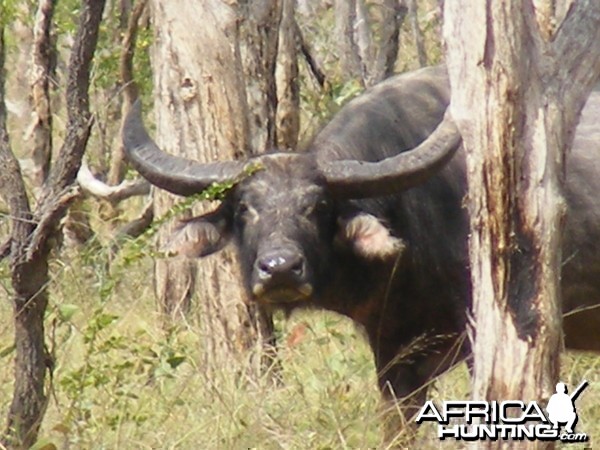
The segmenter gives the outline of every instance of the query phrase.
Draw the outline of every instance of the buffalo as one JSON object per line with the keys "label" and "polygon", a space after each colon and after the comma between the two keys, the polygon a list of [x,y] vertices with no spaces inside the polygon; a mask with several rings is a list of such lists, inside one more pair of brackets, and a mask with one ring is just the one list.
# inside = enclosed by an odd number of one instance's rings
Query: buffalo
{"label": "buffalo", "polygon": [[[237,247],[245,285],[251,299],[269,307],[289,310],[312,307],[325,308],[349,317],[364,329],[374,355],[380,388],[387,398],[412,398],[411,414],[424,401],[427,382],[470,353],[465,331],[471,296],[468,250],[468,215],[463,203],[466,192],[465,158],[459,133],[446,111],[450,98],[449,79],[443,65],[391,77],[351,101],[318,133],[302,153],[275,151],[245,160],[204,164],[163,153],[149,136],[142,122],[139,102],[126,118],[123,135],[125,151],[130,163],[153,185],[183,197],[198,193],[217,181],[237,180],[215,211],[187,220],[173,240],[175,252],[199,257],[216,252],[232,239]],[[565,341],[567,348],[600,352],[600,123],[600,92],[592,94],[583,113],[572,151],[567,158],[566,199],[568,210],[564,239],[562,281]]]}

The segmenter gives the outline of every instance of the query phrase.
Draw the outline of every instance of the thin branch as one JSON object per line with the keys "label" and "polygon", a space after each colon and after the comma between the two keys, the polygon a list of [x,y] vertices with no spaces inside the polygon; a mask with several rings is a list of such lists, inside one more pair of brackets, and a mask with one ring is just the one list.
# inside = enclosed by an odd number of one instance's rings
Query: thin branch
{"label": "thin branch", "polygon": [[125,199],[135,196],[147,195],[150,191],[150,185],[146,180],[124,181],[116,186],[111,186],[99,180],[94,176],[85,162],[83,162],[77,176],[77,181],[84,191],[98,198],[104,199],[112,203],[117,203]]}

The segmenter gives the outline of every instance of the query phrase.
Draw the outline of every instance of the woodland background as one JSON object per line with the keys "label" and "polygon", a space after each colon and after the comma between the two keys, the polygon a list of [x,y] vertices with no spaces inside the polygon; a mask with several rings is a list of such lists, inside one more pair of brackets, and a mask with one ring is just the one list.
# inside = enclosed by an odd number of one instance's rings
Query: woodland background
{"label": "woodland background", "polygon": [[[380,429],[382,416],[372,357],[360,331],[343,318],[323,312],[302,312],[287,318],[276,314],[274,324],[278,347],[278,372],[256,370],[256,361],[263,357],[261,347],[240,353],[236,361],[206,356],[214,351],[216,339],[206,321],[203,290],[194,289],[183,305],[156,296],[155,266],[157,233],[161,225],[190,207],[195,200],[152,209],[153,192],[122,164],[119,133],[123,110],[138,90],[146,106],[152,104],[152,71],[161,69],[161,61],[152,61],[153,25],[145,0],[111,0],[104,8],[90,74],[89,105],[92,122],[78,189],[69,200],[69,211],[49,238],[48,305],[43,317],[48,355],[53,359],[52,376],[46,381],[47,404],[38,439],[32,448],[384,448],[389,445]],[[293,30],[297,73],[279,73],[280,80],[296,80],[289,113],[278,118],[278,145],[294,147],[306,141],[343,104],[383,76],[388,68],[400,72],[441,62],[441,6],[434,0],[410,0],[399,2],[354,0],[346,2],[300,0],[287,3],[288,30]],[[69,0],[55,2],[3,0],[0,20],[5,28],[5,98],[10,145],[20,164],[31,205],[41,204],[48,195],[43,185],[68,137],[71,120],[68,95],[69,59],[75,43],[82,2]],[[581,427],[595,443],[600,437],[600,358],[576,354],[565,355],[560,379],[570,385],[589,379],[591,386],[577,403]],[[0,264],[0,412],[9,412],[15,380],[13,361],[15,353],[11,274],[6,257]],[[431,395],[434,399],[463,399],[469,397],[469,382],[463,364],[434,383]],[[47,99],[40,91],[39,54],[36,50],[44,5],[53,7],[47,53]],[[439,443],[433,428],[422,426],[416,448],[456,448],[456,443]],[[0,245],[6,243],[10,233],[10,206],[0,202]],[[280,71],[295,65],[281,58],[278,64]],[[289,95],[289,90],[277,93],[280,106]],[[395,4],[394,24],[389,23],[389,5]],[[145,116],[152,130],[153,114]],[[399,48],[386,46],[394,40]]]}

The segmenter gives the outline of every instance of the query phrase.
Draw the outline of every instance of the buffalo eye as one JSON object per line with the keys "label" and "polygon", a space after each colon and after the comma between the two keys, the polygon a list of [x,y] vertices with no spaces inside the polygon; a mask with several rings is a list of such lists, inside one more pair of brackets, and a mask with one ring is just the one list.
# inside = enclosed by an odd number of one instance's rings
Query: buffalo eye
{"label": "buffalo eye", "polygon": [[236,216],[240,218],[247,223],[257,223],[259,215],[256,209],[244,202],[239,202],[236,209]]}

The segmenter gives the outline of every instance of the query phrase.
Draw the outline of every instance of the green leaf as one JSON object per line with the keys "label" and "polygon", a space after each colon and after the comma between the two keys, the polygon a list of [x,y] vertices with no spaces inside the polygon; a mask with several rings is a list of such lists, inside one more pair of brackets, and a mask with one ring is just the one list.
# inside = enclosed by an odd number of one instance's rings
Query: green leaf
{"label": "green leaf", "polygon": [[166,360],[172,369],[175,369],[184,362],[185,362],[186,357],[184,356],[179,356],[175,355],[170,357]]}

